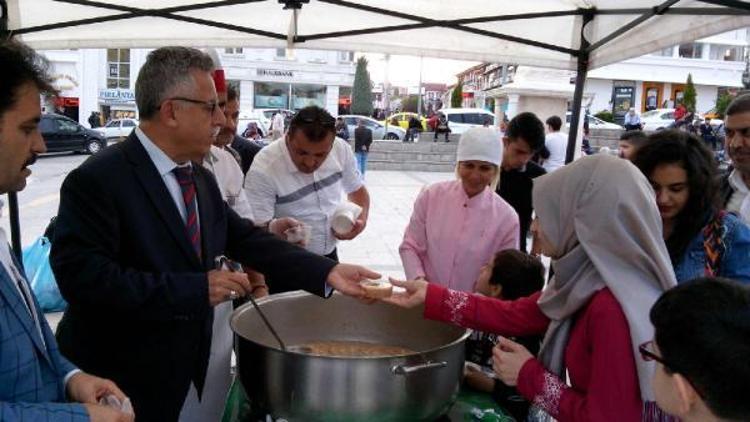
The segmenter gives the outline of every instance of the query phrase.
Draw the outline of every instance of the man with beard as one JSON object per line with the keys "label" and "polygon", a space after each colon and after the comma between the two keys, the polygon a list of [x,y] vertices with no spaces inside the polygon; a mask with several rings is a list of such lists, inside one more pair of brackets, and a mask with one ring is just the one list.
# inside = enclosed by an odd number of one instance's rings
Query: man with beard
{"label": "man with beard", "polygon": [[236,87],[229,85],[227,87],[227,99],[225,109],[225,115],[227,122],[219,134],[220,142],[230,142],[229,148],[235,151],[239,156],[243,179],[250,167],[256,154],[263,148],[255,142],[242,137],[236,133],[238,124],[240,103],[239,100],[239,94]]}
{"label": "man with beard", "polygon": [[[4,229],[0,228],[0,421],[49,421],[53,422],[114,421],[132,421],[134,416],[96,403],[102,398],[111,394],[123,402],[126,397],[113,382],[83,373],[61,355],[54,337],[24,275],[23,269],[10,250]],[[47,63],[26,46],[5,40],[0,46],[0,67],[5,72],[0,82],[0,194],[22,191],[31,172],[28,168],[46,148],[38,127],[41,116],[40,92],[54,93],[50,79],[46,74]],[[0,200],[0,215],[3,204]]]}
{"label": "man with beard", "polygon": [[733,100],[726,110],[725,126],[726,136],[726,148],[732,161],[732,169],[722,178],[721,185],[723,204],[727,211],[735,213],[740,216],[746,224],[750,224],[750,95],[742,95]]}

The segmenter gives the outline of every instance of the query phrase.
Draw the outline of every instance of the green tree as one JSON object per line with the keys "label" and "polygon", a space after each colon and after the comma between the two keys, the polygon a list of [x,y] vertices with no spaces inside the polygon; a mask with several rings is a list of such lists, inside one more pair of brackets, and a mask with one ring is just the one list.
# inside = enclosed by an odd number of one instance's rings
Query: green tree
{"label": "green tree", "polygon": [[373,111],[373,102],[372,85],[369,72],[367,69],[368,62],[365,57],[360,57],[357,61],[352,93],[352,99],[351,110],[352,114],[370,116]]}
{"label": "green tree", "polygon": [[402,111],[409,112],[420,113],[417,111],[418,103],[418,96],[415,94],[408,96],[402,100],[401,107]]}
{"label": "green tree", "polygon": [[456,108],[458,108],[462,106],[463,98],[462,85],[463,84],[459,81],[456,86],[453,90],[451,94],[451,107]]}
{"label": "green tree", "polygon": [[718,98],[716,102],[716,112],[719,116],[719,118],[724,118],[726,110],[728,106],[731,102],[733,100],[733,96],[726,92],[723,92]]}
{"label": "green tree", "polygon": [[685,106],[688,111],[692,112],[696,112],[696,98],[697,94],[692,79],[692,75],[688,73],[688,76],[683,96],[682,102]]}

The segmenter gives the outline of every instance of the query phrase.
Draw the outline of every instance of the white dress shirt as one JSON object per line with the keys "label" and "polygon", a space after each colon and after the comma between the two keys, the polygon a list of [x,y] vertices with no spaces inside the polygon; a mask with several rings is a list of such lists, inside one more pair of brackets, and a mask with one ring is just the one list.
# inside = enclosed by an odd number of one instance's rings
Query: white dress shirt
{"label": "white dress shirt", "polygon": [[746,224],[750,224],[750,190],[744,181],[741,174],[735,169],[730,175],[728,180],[734,191],[727,205],[727,211],[733,212],[739,215]]}

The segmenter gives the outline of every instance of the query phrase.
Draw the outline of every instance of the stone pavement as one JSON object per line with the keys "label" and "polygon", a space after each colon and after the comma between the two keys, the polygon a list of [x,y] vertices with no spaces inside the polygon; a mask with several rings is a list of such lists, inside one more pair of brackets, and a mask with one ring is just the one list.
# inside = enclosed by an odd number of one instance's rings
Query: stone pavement
{"label": "stone pavement", "polygon": [[338,253],[340,261],[363,265],[384,275],[403,278],[404,274],[398,250],[405,228],[409,221],[415,199],[424,186],[436,182],[455,178],[454,173],[413,172],[402,171],[368,171],[365,178],[367,187],[371,197],[371,207],[366,230],[356,238],[350,241],[339,242]]}

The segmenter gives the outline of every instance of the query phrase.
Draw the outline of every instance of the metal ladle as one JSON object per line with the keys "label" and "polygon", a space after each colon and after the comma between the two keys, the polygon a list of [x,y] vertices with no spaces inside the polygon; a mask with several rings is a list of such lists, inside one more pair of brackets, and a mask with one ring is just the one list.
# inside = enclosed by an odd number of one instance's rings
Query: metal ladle
{"label": "metal ladle", "polygon": [[[259,306],[251,295],[246,296],[257,311],[262,320],[271,333],[275,338],[283,351],[287,351],[287,347],[278,334]],[[222,255],[215,258],[216,269],[220,269],[225,268],[232,272],[245,272],[240,264],[233,261]]]}

